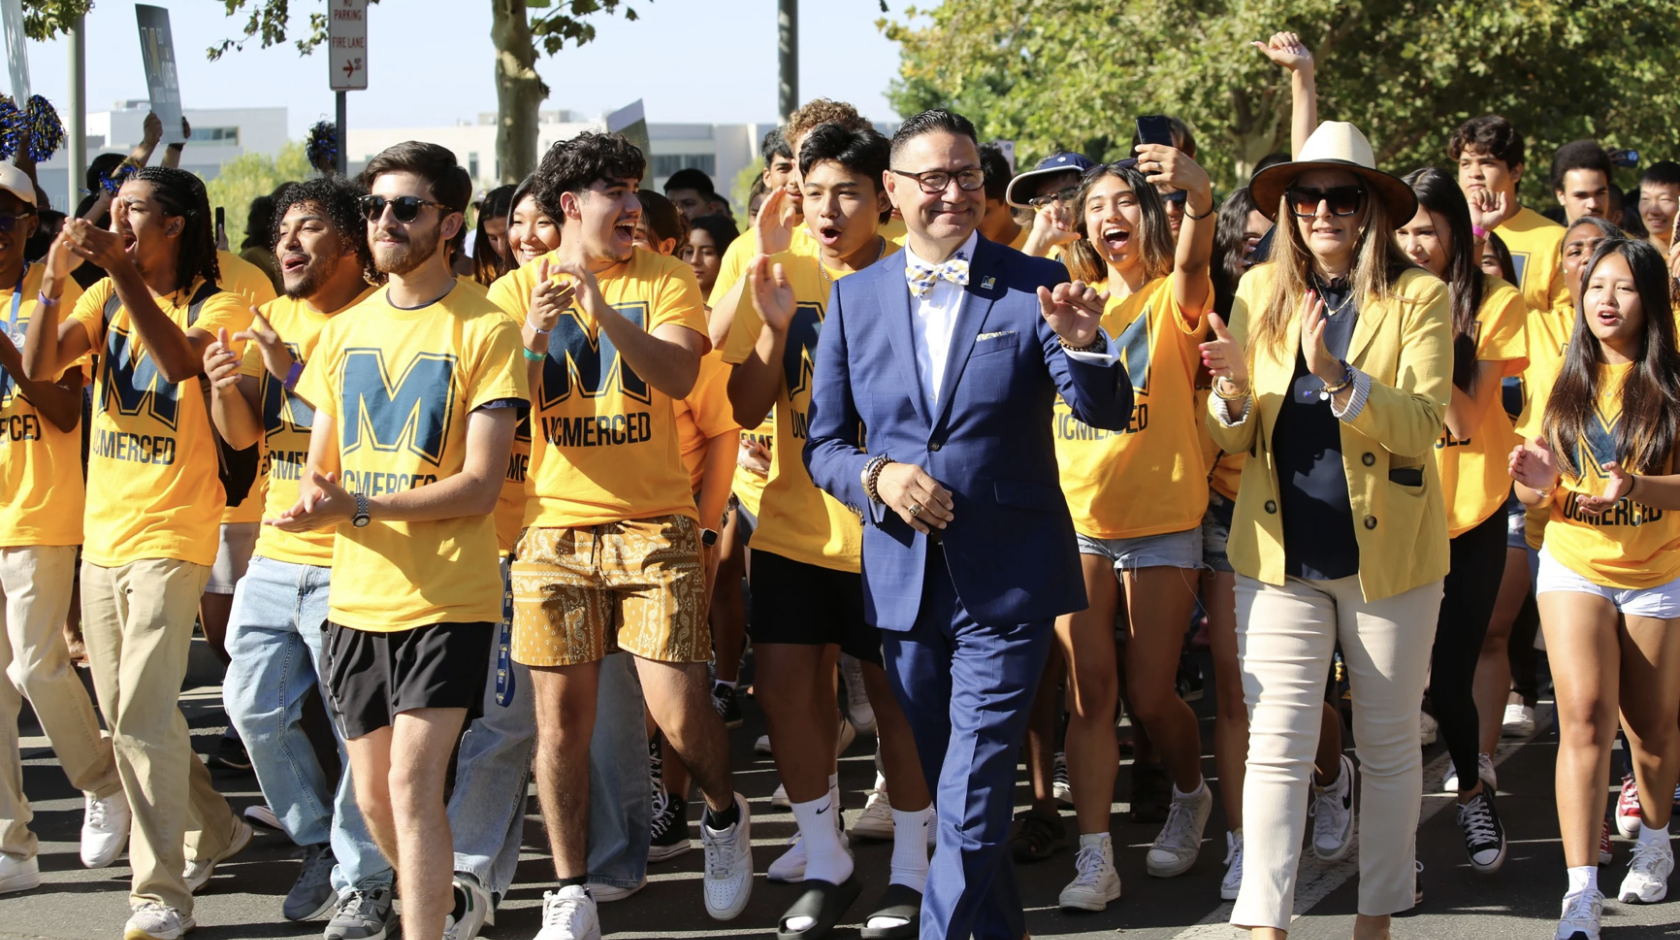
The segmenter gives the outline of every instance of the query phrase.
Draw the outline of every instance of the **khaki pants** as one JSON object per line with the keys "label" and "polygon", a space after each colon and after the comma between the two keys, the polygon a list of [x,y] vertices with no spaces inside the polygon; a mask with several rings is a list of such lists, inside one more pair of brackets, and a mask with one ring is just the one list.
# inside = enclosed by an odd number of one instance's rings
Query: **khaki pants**
{"label": "khaki pants", "polygon": [[101,799],[121,789],[110,742],[102,737],[90,699],[71,663],[62,632],[74,586],[76,550],[74,546],[0,547],[0,665],[9,681],[0,682],[0,757],[6,764],[0,775],[0,851],[17,858],[32,858],[37,852],[37,838],[27,829],[33,814],[23,791],[17,722],[23,699],[27,697],[72,786]]}
{"label": "khaki pants", "polygon": [[187,857],[207,859],[228,847],[235,821],[227,802],[213,788],[208,770],[192,750],[188,725],[177,703],[185,676],[196,610],[210,571],[209,567],[171,559],[146,559],[116,568],[104,568],[83,560],[81,589],[84,614],[84,634],[100,706],[112,730],[116,762],[133,815],[129,852],[132,871],[131,903],[153,900],[189,915],[193,906],[183,875]]}
{"label": "khaki pants", "polygon": [[1230,922],[1244,927],[1289,928],[1325,689],[1334,649],[1339,641],[1349,673],[1359,774],[1359,913],[1374,916],[1393,914],[1413,907],[1415,844],[1422,788],[1418,717],[1443,590],[1440,580],[1376,602],[1364,601],[1357,576],[1321,582],[1292,578],[1278,587],[1239,574],[1236,589],[1238,652],[1250,727],[1243,800],[1244,834],[1243,880]]}

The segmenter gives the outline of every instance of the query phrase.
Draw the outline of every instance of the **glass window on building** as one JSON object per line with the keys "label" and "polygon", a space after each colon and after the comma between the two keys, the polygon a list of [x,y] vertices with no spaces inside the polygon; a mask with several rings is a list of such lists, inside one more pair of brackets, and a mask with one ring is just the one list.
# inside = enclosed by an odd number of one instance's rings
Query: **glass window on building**
{"label": "glass window on building", "polygon": [[682,169],[693,168],[715,177],[716,173],[716,154],[655,154],[652,159],[652,176],[659,178],[667,178]]}
{"label": "glass window on building", "polygon": [[224,126],[222,127],[193,127],[190,141],[197,143],[212,143],[238,145],[239,141],[239,128],[235,126]]}

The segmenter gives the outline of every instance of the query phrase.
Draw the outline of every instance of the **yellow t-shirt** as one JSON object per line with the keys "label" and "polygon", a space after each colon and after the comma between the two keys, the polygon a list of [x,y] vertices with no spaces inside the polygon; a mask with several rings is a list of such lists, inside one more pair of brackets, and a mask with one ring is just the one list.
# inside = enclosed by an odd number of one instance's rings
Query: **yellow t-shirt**
{"label": "yellow t-shirt", "polygon": [[[503,312],[471,291],[455,289],[439,301],[411,311],[390,305],[383,287],[354,309],[333,318],[321,329],[315,353],[298,384],[297,393],[335,423],[343,486],[371,497],[433,484],[463,471],[469,413],[489,403],[529,399],[520,335]],[[490,515],[421,522],[382,521],[376,515],[367,527],[338,526],[334,546],[330,617],[337,624],[372,632],[391,632],[444,622],[498,622],[502,616],[502,589],[494,521]]]}
{"label": "yellow t-shirt", "polygon": [[[803,563],[850,572],[861,571],[862,518],[814,485],[801,456],[808,429],[813,362],[834,278],[844,276],[825,269],[817,257],[789,252],[774,256],[784,267],[798,306],[784,348],[782,380],[770,418],[774,423],[771,469],[764,480],[751,546]],[[744,300],[737,312],[723,354],[724,361],[736,365],[751,357],[763,324],[755,304]]]}
{"label": "yellow t-shirt", "polygon": [[1562,242],[1566,231],[1564,227],[1523,206],[1513,217],[1495,229],[1511,254],[1522,295],[1530,310],[1540,310],[1569,305],[1568,294],[1561,263]]}
{"label": "yellow t-shirt", "polygon": [[[679,514],[698,519],[691,487],[681,457],[671,399],[647,383],[623,362],[607,335],[576,303],[561,316],[552,335],[539,386],[533,389],[531,484],[526,526],[569,527]],[[680,260],[637,248],[631,259],[596,275],[605,302],[649,332],[670,323],[707,335],[704,307],[692,269]],[[489,299],[523,322],[542,258],[498,279],[491,287]]]}
{"label": "yellow t-shirt", "polygon": [[1110,298],[1101,323],[1122,358],[1134,387],[1135,404],[1126,430],[1097,430],[1079,421],[1059,395],[1054,407],[1053,430],[1061,483],[1077,531],[1093,538],[1118,539],[1184,531],[1199,526],[1207,508],[1208,490],[1199,436],[1194,379],[1199,363],[1198,345],[1205,331],[1205,312],[1194,327],[1187,326],[1174,296],[1170,277],[1159,277],[1126,298]]}
{"label": "yellow t-shirt", "polygon": [[[167,382],[136,332],[126,307],[119,307],[108,323],[104,315],[105,302],[116,294],[108,277],[96,283],[80,298],[71,317],[82,324],[101,363],[94,391],[84,535],[84,558],[103,567],[117,567],[142,559],[175,559],[208,566],[215,561],[225,498],[201,380],[196,376],[175,385]],[[223,327],[231,334],[247,328],[253,316],[242,296],[223,290],[206,298],[192,327],[214,334]],[[160,310],[185,331],[188,327],[190,298],[202,282],[196,282],[187,289],[155,300]],[[243,343],[234,343],[235,355],[242,353]]]}
{"label": "yellow t-shirt", "polygon": [[[62,431],[19,392],[12,376],[0,367],[0,492],[6,495],[0,506],[0,547],[80,545],[85,494],[81,470],[81,428]],[[16,349],[22,350],[28,323],[34,317],[45,266],[31,263],[24,271],[21,286],[9,283],[0,294],[0,315]],[[80,285],[67,277],[60,300],[61,309],[74,309],[81,294]]]}
{"label": "yellow t-shirt", "polygon": [[[527,487],[531,450],[530,414],[528,409],[523,409],[518,420],[503,486],[493,513],[499,554],[506,555],[512,552],[523,528],[528,499]],[[475,293],[488,299],[488,288],[472,278],[458,276],[457,283],[464,286],[470,285]],[[522,329],[524,321],[523,315],[505,311],[517,330]]]}
{"label": "yellow t-shirt", "polygon": [[[698,493],[702,485],[706,445],[710,438],[741,429],[733,417],[733,409],[728,397],[727,388],[732,369],[724,362],[722,351],[714,350],[702,358],[694,388],[686,398],[673,402],[680,452],[693,492]],[[707,527],[717,524],[716,520],[704,520]]]}
{"label": "yellow t-shirt", "polygon": [[[229,251],[219,249],[217,253],[222,287],[242,297],[249,306],[259,308],[275,300],[278,295],[267,272],[255,264]],[[266,475],[259,473],[246,497],[239,505],[226,508],[222,518],[222,523],[257,523],[262,519],[265,502]]]}
{"label": "yellow t-shirt", "polygon": [[[1522,397],[1522,410],[1516,423],[1517,430],[1524,436],[1538,437],[1551,384],[1561,369],[1564,354],[1574,329],[1576,312],[1566,299],[1562,304],[1546,308],[1529,308],[1526,324],[1529,367],[1519,380]],[[1526,509],[1525,537],[1530,548],[1540,549],[1551,509],[1549,503]]]}
{"label": "yellow t-shirt", "polygon": [[1615,433],[1621,417],[1621,386],[1632,368],[1632,364],[1600,366],[1595,420],[1589,422],[1586,439],[1580,443],[1577,461],[1584,475],[1577,479],[1565,474],[1553,494],[1552,511],[1545,533],[1545,548],[1556,560],[1589,581],[1612,588],[1641,590],[1663,585],[1680,577],[1680,513],[1652,508],[1624,497],[1597,517],[1580,514],[1576,508],[1577,496],[1602,494],[1608,478],[1602,465],[1620,459],[1615,446]]}
{"label": "yellow t-shirt", "polygon": [[[1205,421],[1196,421],[1204,466],[1207,470],[1208,485],[1213,492],[1234,503],[1236,497],[1246,453],[1229,454],[1221,451],[1213,441]],[[1205,368],[1198,363],[1196,374],[1196,406],[1198,414],[1206,414],[1208,400],[1212,393],[1211,377]]]}
{"label": "yellow t-shirt", "polygon": [[[282,379],[276,379],[264,366],[258,346],[247,344],[241,370],[242,375],[257,378],[265,454],[257,482],[267,484],[260,517],[275,518],[296,504],[307,463],[315,410],[294,391],[286,391]],[[282,296],[262,306],[260,311],[297,362],[306,364],[313,358],[322,328],[333,317],[353,309],[374,292],[371,286],[343,308],[330,314],[318,312],[305,301]],[[293,534],[271,526],[262,526],[253,553],[282,562],[316,566],[331,566],[334,549],[334,532],[328,529]]]}
{"label": "yellow t-shirt", "polygon": [[[1449,537],[1455,538],[1488,519],[1505,504],[1511,488],[1507,459],[1517,439],[1511,422],[1497,394],[1491,394],[1476,431],[1467,439],[1459,440],[1444,428],[1434,448],[1446,505]],[[1521,375],[1528,365],[1525,324],[1529,312],[1518,290],[1500,278],[1484,274],[1484,296],[1474,324],[1477,362],[1500,362],[1500,377]]]}

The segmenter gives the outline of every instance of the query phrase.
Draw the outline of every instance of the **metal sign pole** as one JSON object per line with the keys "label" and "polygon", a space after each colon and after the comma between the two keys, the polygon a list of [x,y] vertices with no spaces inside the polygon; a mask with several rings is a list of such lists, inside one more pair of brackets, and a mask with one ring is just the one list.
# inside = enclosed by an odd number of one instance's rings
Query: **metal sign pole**
{"label": "metal sign pole", "polygon": [[336,169],[339,176],[347,176],[347,92],[341,90],[336,93],[336,120],[337,140]]}
{"label": "metal sign pole", "polygon": [[68,214],[74,213],[82,198],[81,190],[88,161],[86,143],[86,65],[85,20],[83,16],[77,16],[69,32],[69,88],[66,126],[68,142],[67,163],[67,202],[64,211]]}

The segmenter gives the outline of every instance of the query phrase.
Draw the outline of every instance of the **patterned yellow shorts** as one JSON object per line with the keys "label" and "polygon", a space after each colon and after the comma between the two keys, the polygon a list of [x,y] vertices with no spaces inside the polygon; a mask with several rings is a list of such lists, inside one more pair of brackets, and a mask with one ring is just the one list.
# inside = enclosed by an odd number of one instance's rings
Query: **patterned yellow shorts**
{"label": "patterned yellow shorts", "polygon": [[511,569],[513,599],[512,658],[529,666],[567,666],[597,661],[619,649],[650,660],[675,663],[705,662],[711,658],[711,639],[703,601],[703,577],[698,525],[685,515],[668,516],[574,528],[527,528],[521,537]]}

